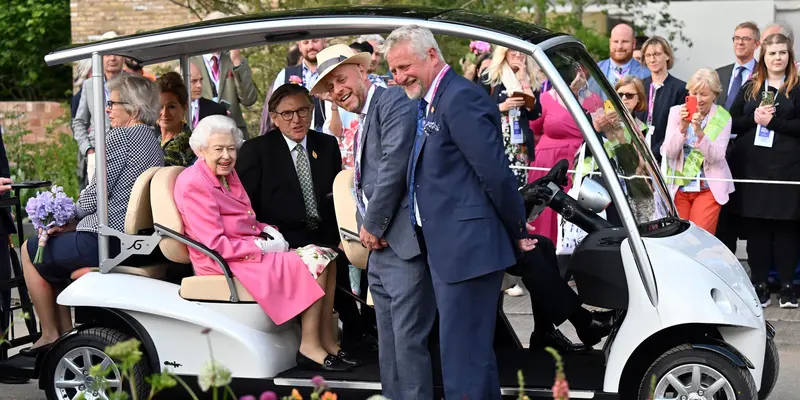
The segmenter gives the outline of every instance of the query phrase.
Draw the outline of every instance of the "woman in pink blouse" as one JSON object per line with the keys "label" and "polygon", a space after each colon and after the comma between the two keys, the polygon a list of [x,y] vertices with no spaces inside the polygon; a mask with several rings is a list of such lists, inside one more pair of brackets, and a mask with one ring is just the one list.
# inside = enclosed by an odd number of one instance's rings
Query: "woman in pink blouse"
{"label": "woman in pink blouse", "polygon": [[[549,169],[562,159],[567,159],[572,170],[576,153],[584,140],[580,130],[555,89],[552,88],[540,96],[542,112],[540,117],[529,124],[535,136],[539,137],[535,146],[535,159],[529,166]],[[546,209],[531,224],[537,233],[550,239],[555,243],[557,239],[557,215],[552,209]],[[564,76],[565,79],[572,78],[571,89],[585,107],[590,104],[594,109],[597,103],[602,107],[602,103],[595,94],[585,98],[581,98],[582,91],[586,86],[586,79],[583,71],[575,70],[572,77]],[[548,172],[543,170],[530,170],[528,176],[528,183],[544,176]],[[564,190],[568,190],[572,183],[570,175],[569,184]]]}
{"label": "woman in pink blouse", "polygon": [[[299,367],[328,371],[344,371],[361,364],[339,348],[332,333],[333,299],[336,282],[336,251],[312,245],[290,250],[282,235],[275,227],[258,222],[249,199],[234,168],[238,149],[243,142],[242,134],[233,120],[226,116],[209,116],[200,121],[190,137],[190,146],[198,157],[198,161],[183,171],[177,179],[174,190],[175,200],[183,221],[186,235],[216,252],[225,259],[234,275],[275,323],[280,325],[300,315],[303,337],[296,357]],[[215,261],[199,251],[189,248],[191,261],[197,275],[220,275],[222,271]]]}

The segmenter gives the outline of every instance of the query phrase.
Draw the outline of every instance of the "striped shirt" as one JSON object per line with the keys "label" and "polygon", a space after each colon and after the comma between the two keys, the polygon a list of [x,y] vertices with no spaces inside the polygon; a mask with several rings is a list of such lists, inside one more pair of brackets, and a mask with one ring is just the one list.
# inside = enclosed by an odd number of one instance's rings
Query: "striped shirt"
{"label": "striped shirt", "polygon": [[[141,174],[149,168],[164,165],[164,156],[157,135],[152,127],[143,124],[139,124],[131,127],[111,129],[106,135],[107,163],[108,219],[110,228],[123,232],[127,208],[133,185]],[[77,231],[97,232],[99,223],[97,212],[97,195],[96,176],[91,182],[81,193],[77,202],[78,216],[80,220],[77,226]]]}

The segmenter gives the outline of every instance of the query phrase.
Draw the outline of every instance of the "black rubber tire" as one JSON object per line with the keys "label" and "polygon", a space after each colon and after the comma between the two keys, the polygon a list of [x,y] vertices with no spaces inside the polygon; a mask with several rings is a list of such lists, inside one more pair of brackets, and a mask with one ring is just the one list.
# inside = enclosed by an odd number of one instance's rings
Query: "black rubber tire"
{"label": "black rubber tire", "polygon": [[767,339],[764,364],[761,383],[761,388],[758,393],[759,400],[766,400],[774,388],[778,378],[780,366],[779,356],[777,347],[773,339]]}
{"label": "black rubber tire", "polygon": [[[103,351],[107,346],[116,344],[131,339],[130,335],[121,332],[110,328],[95,327],[84,330],[65,340],[52,349],[46,365],[44,364],[40,379],[45,379],[44,391],[48,400],[62,400],[55,392],[52,384],[56,368],[60,360],[70,351],[79,347],[91,347]],[[145,398],[149,391],[149,386],[145,380],[151,373],[146,353],[142,358],[133,368],[131,372],[131,379],[135,381],[135,385],[139,398]],[[131,390],[130,382],[126,379],[123,384],[124,390],[130,394]]]}
{"label": "black rubber tire", "polygon": [[683,364],[701,364],[711,367],[724,376],[731,384],[736,394],[736,400],[754,400],[758,398],[756,387],[753,377],[747,369],[736,366],[727,358],[711,351],[700,349],[694,349],[689,345],[680,345],[669,350],[654,361],[643,376],[638,392],[637,400],[650,400],[651,378],[654,374],[657,382],[669,371]]}

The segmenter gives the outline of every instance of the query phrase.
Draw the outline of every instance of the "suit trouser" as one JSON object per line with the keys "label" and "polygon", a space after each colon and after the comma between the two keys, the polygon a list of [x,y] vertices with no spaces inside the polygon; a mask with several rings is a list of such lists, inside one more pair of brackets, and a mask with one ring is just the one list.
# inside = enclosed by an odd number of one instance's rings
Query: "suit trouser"
{"label": "suit trouser", "polygon": [[[360,314],[356,301],[348,294],[338,289],[334,294],[334,309],[339,313],[339,317],[342,322],[342,331],[341,346],[347,350],[354,351],[353,347],[358,344],[365,334],[369,334],[369,327],[374,321],[374,311],[369,307],[364,306]],[[348,269],[349,262],[343,251],[337,247],[330,247],[336,250],[339,255],[337,259],[337,274],[336,281],[338,286],[345,288],[349,291],[350,286],[349,267]]]}
{"label": "suit trouser", "polygon": [[555,247],[553,241],[541,235],[530,235],[539,241],[533,250],[525,252],[517,264],[507,269],[506,272],[512,275],[519,276],[529,291],[536,331],[537,335],[549,332],[556,326],[560,325],[576,312],[582,304],[578,296],[561,276],[559,270]]}
{"label": "suit trouser", "polygon": [[770,267],[776,264],[782,283],[789,283],[793,281],[795,267],[798,259],[798,251],[797,244],[800,239],[800,222],[792,220],[773,220],[754,218],[743,219],[743,228],[747,230],[747,245],[748,261],[751,267],[751,281],[755,284],[766,282],[768,278]]}
{"label": "suit trouser", "polygon": [[379,360],[383,395],[393,400],[428,400],[433,398],[433,375],[428,340],[436,314],[435,301],[430,274],[423,254],[410,260],[404,260],[397,256],[390,247],[383,250],[371,252],[368,265],[368,277],[376,314],[379,344]]}

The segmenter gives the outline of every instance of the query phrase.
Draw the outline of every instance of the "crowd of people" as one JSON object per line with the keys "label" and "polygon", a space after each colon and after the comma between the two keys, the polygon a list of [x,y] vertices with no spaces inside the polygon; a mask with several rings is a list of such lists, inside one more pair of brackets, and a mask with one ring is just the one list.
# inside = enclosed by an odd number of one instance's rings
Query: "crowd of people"
{"label": "crowd of people", "polygon": [[[462,60],[463,77],[447,64],[430,30],[405,25],[384,38],[377,35],[362,36],[351,44],[329,45],[325,38],[298,41],[267,94],[258,133],[248,131],[242,112],[259,98],[246,58],[236,49],[191,58],[189,89],[178,72],[144,77],[141,67],[116,55],[103,56],[106,102],[109,226],[122,232],[130,189],[142,171],[158,166],[184,166],[174,193],[188,236],[222,255],[244,286],[277,325],[298,317],[303,330],[297,365],[325,371],[346,371],[362,364],[349,349],[378,350],[383,391],[392,399],[432,398],[432,375],[427,336],[438,328],[446,398],[496,398],[500,394],[492,345],[498,292],[505,273],[519,276],[530,291],[536,324],[530,346],[574,351],[595,345],[612,330],[613,313],[589,312],[557,271],[558,217],[549,209],[529,224],[519,188],[540,178],[562,158],[575,166],[585,138],[562,99],[530,56],[505,47],[472,46],[473,56]],[[626,23],[612,28],[608,59],[596,63],[635,121],[635,132],[619,133],[615,140],[626,143],[626,134],[639,135],[662,168],[680,216],[722,239],[734,252],[738,238],[746,238],[753,283],[764,307],[770,305],[769,273],[775,265],[780,279],[779,306],[798,307],[791,281],[799,258],[800,190],[797,186],[731,183],[731,179],[792,180],[799,165],[794,158],[800,148],[800,108],[796,109],[798,73],[791,29],[774,23],[762,31],[747,21],[733,29],[734,63],[715,70],[702,67],[685,81],[668,73],[675,61],[670,43],[662,37],[638,38]],[[22,354],[38,355],[72,326],[68,310],[55,304],[55,297],[77,268],[98,265],[93,116],[92,80],[85,80],[75,98],[72,127],[80,152],[80,169],[84,182],[74,224],[50,229],[42,263],[31,262],[39,237],[31,237],[21,251],[25,279],[41,321],[42,337]],[[366,274],[354,279],[340,239],[331,193],[334,179],[344,169],[352,169],[360,240],[371,252]],[[561,71],[598,132],[613,132],[619,124],[614,115],[593,112],[604,108],[603,91],[590,89],[599,83],[580,70]],[[189,249],[196,275],[223,273],[209,257]],[[368,286],[376,307],[359,307],[352,297],[335,290],[337,284],[363,294]],[[575,326],[582,345],[573,344],[555,328],[567,319]],[[654,215],[658,205],[652,199],[636,202],[633,215]],[[344,325],[340,343],[330,328],[334,309]],[[110,256],[119,254],[119,242],[111,240]],[[630,174],[640,171],[641,162],[633,160]],[[384,58],[390,73],[379,74]],[[519,285],[507,293],[520,294]],[[84,64],[78,71],[90,75]]]}

